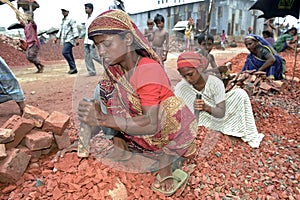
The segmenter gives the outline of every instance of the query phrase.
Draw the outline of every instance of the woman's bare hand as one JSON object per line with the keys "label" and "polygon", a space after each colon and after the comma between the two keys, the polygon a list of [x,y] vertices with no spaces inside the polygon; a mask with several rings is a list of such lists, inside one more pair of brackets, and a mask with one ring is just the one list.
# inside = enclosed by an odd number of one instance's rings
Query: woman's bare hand
{"label": "woman's bare hand", "polygon": [[194,103],[194,109],[196,110],[203,111],[204,110],[205,104],[203,99],[196,99]]}
{"label": "woman's bare hand", "polygon": [[84,99],[79,102],[78,111],[78,117],[80,121],[85,123],[91,126],[99,126],[101,123],[101,121],[105,121],[106,120],[106,116],[101,110],[100,106],[100,102],[96,100],[90,101]]}

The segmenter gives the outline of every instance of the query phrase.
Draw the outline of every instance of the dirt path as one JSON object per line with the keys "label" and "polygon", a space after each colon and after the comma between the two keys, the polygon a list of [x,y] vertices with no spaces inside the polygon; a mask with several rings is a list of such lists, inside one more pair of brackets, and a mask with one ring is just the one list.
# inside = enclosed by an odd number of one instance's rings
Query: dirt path
{"label": "dirt path", "polygon": [[[68,68],[67,63],[63,60],[55,63],[51,62],[46,62],[45,72],[41,74],[35,74],[36,69],[35,67],[29,66],[12,68],[21,85],[26,97],[26,103],[32,105],[49,112],[55,111],[59,111],[72,116],[76,110],[78,104],[78,100],[82,99],[83,97],[92,96],[95,86],[97,83],[99,76],[103,71],[102,66],[95,62],[98,76],[87,76],[87,72],[85,67],[84,60],[76,60],[77,66],[80,72],[76,75],[71,75],[67,74]],[[169,53],[168,59],[165,63],[165,68],[173,86],[178,82],[181,78],[176,69],[176,60],[179,54],[180,53]],[[19,114],[18,106],[12,101],[0,104],[0,125],[2,124],[10,117],[14,114]],[[221,64],[230,59],[239,53],[246,50],[243,48],[235,48],[225,50],[227,51],[217,50],[213,52],[218,59],[218,63]]]}

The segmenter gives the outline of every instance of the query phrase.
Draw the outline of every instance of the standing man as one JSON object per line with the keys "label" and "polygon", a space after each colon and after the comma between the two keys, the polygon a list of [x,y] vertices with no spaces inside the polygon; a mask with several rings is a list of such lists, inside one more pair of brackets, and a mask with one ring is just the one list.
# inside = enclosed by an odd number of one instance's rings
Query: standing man
{"label": "standing man", "polygon": [[88,39],[88,28],[91,23],[94,19],[95,18],[92,13],[93,13],[93,4],[91,3],[86,3],[85,5],[84,3],[85,9],[85,11],[88,16],[88,17],[85,23],[85,33],[84,44],[85,62],[86,66],[89,76],[95,76],[96,74],[95,66],[93,62],[93,59],[99,63],[100,64],[102,64],[100,57],[96,50],[94,43],[92,40]]}
{"label": "standing man", "polygon": [[60,30],[57,34],[57,36],[54,41],[56,43],[58,38],[59,40],[60,38],[60,42],[63,46],[62,54],[67,61],[69,66],[69,70],[68,73],[71,74],[75,74],[78,72],[76,66],[75,61],[73,55],[72,49],[75,45],[75,43],[77,47],[79,44],[78,37],[79,35],[78,30],[76,25],[76,21],[70,18],[69,17],[69,9],[68,9],[62,8],[64,9],[61,9],[63,17]]}
{"label": "standing man", "polygon": [[29,61],[35,65],[37,69],[38,69],[36,73],[42,73],[44,69],[44,65],[42,65],[38,58],[38,54],[40,47],[40,42],[38,38],[37,31],[37,26],[33,19],[33,13],[29,12],[25,12],[25,17],[26,15],[27,20],[22,20],[17,14],[17,18],[21,25],[22,24],[24,28],[24,30],[25,38],[27,46],[26,49],[26,56],[28,60]]}

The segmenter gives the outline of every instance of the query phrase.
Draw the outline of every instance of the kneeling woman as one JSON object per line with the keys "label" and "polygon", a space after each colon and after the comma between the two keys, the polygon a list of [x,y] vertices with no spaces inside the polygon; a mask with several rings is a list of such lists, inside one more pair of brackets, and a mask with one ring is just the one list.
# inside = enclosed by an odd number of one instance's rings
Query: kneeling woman
{"label": "kneeling woman", "polygon": [[[206,58],[196,53],[190,52],[186,52],[179,55],[177,62],[177,68],[183,79],[175,86],[175,95],[182,98],[186,104],[187,104],[191,111],[197,110],[200,111],[198,118],[198,126],[203,126],[209,129],[222,132],[224,134],[242,138],[241,139],[246,142],[253,148],[258,148],[264,135],[258,133],[255,123],[250,100],[247,93],[242,89],[234,89],[225,94],[225,90],[223,82],[218,78],[212,75],[206,74],[202,71],[205,69]],[[196,94],[201,94],[202,99],[196,99]]]}
{"label": "kneeling woman", "polygon": [[[99,82],[101,105],[106,108],[101,110],[99,104],[85,101],[80,102],[78,110],[79,120],[91,126],[97,126],[109,128],[114,131],[113,138],[115,149],[129,150],[128,146],[137,150],[160,155],[159,160],[160,167],[159,172],[161,182],[153,185],[170,195],[175,191],[171,192],[174,188],[174,180],[165,178],[172,176],[172,169],[171,165],[174,157],[179,156],[187,157],[195,153],[195,137],[197,133],[197,126],[195,117],[182,100],[176,97],[172,91],[168,77],[160,63],[159,58],[152,49],[146,39],[129,17],[125,12],[118,10],[109,10],[99,15],[89,26],[88,33],[89,38],[93,40],[99,51],[100,56],[104,59],[105,74]],[[113,160],[124,160],[128,159],[128,153],[122,152],[113,153]]]}
{"label": "kneeling woman", "polygon": [[248,70],[262,71],[266,72],[267,77],[272,78],[270,79],[280,80],[285,78],[285,73],[286,67],[285,62],[276,52],[269,43],[262,38],[258,36],[253,34],[250,34],[245,37],[244,42],[246,46],[246,47],[250,52],[250,54],[248,55],[243,68],[242,68],[241,72]]}

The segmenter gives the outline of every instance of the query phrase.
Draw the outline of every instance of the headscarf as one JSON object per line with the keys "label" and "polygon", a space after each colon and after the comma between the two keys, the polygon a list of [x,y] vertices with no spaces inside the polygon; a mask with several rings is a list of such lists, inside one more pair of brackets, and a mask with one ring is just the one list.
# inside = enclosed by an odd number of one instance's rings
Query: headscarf
{"label": "headscarf", "polygon": [[202,55],[198,53],[192,52],[187,52],[189,51],[182,53],[181,53],[178,58],[177,61],[177,70],[179,70],[181,68],[187,67],[196,68],[200,68],[202,72],[207,67],[208,63],[208,62],[207,58]]}
{"label": "headscarf", "polygon": [[251,39],[257,41],[258,41],[259,45],[260,45],[268,49],[271,53],[276,54],[276,52],[272,46],[273,45],[268,44],[270,43],[266,41],[266,40],[259,36],[254,34],[249,34],[245,36],[245,39]]}
{"label": "headscarf", "polygon": [[160,63],[160,59],[150,46],[147,40],[135,24],[130,18],[130,16],[126,13],[118,9],[113,9],[104,12],[94,19],[92,23],[90,25],[88,29],[88,35],[89,39],[93,39],[94,36],[102,34],[117,34],[123,32],[129,31],[130,32],[134,35],[135,41],[140,48],[143,49],[148,53],[150,57]]}

